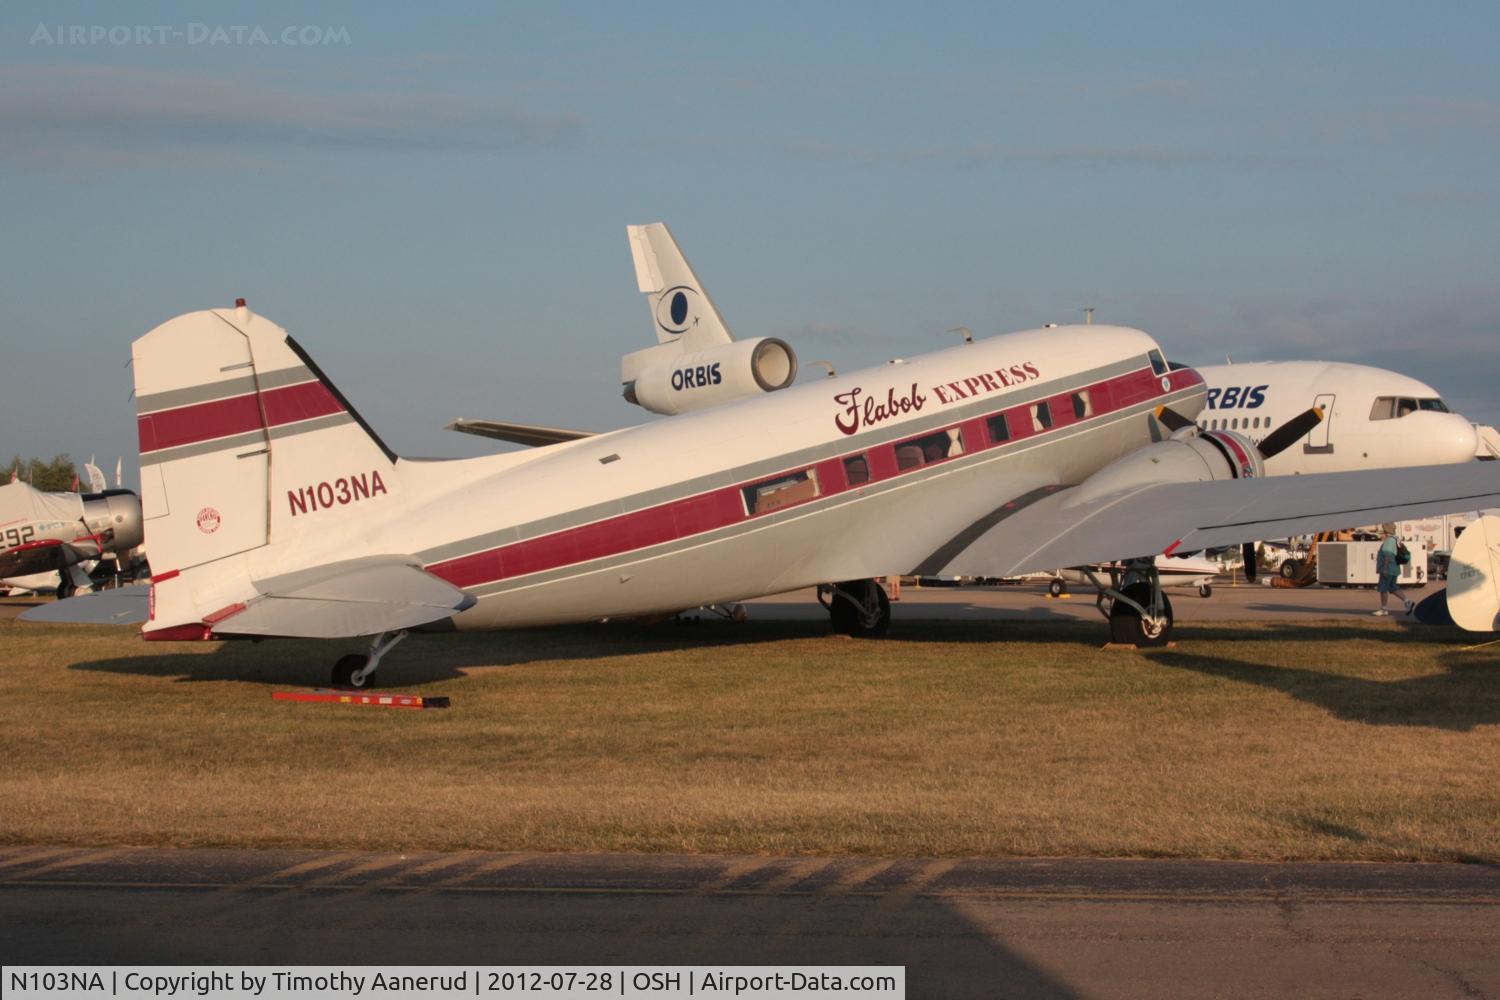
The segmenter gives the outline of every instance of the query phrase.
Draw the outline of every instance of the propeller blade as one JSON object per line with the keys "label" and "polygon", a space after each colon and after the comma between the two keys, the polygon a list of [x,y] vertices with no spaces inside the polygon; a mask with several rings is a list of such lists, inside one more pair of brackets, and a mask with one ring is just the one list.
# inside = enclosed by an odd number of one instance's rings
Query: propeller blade
{"label": "propeller blade", "polygon": [[1166,406],[1157,406],[1155,413],[1157,420],[1174,433],[1185,428],[1195,426],[1195,422],[1187,418]]}
{"label": "propeller blade", "polygon": [[1324,419],[1324,411],[1319,407],[1313,407],[1295,417],[1267,436],[1259,443],[1258,448],[1264,458],[1269,459],[1289,447],[1305,435]]}
{"label": "propeller blade", "polygon": [[1242,559],[1245,577],[1248,583],[1255,583],[1258,575],[1258,565],[1256,549],[1256,542],[1247,542],[1242,544]]}

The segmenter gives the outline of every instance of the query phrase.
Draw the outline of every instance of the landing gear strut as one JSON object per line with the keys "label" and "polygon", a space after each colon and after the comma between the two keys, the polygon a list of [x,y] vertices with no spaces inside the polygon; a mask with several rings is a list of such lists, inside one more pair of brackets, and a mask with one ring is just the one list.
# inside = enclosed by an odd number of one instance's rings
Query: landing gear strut
{"label": "landing gear strut", "polygon": [[381,659],[387,653],[409,633],[404,630],[393,633],[382,633],[372,638],[369,654],[350,654],[340,658],[336,663],[332,673],[332,686],[339,689],[362,690],[373,686],[374,674]]}
{"label": "landing gear strut", "polygon": [[890,601],[885,591],[875,579],[867,579],[818,586],[818,600],[828,611],[834,633],[860,637],[881,636],[888,631],[890,620]]}
{"label": "landing gear strut", "polygon": [[1110,642],[1141,647],[1161,647],[1169,643],[1173,629],[1173,615],[1170,599],[1162,592],[1159,574],[1152,559],[1130,561],[1123,569],[1113,565],[1109,570],[1110,581],[1106,584],[1089,569],[1082,570],[1098,590],[1097,606],[1110,623]]}

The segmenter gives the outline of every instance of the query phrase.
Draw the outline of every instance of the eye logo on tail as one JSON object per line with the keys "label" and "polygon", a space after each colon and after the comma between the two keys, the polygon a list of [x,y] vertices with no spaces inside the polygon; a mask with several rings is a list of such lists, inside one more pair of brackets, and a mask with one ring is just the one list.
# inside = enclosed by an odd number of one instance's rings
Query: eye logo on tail
{"label": "eye logo on tail", "polygon": [[696,323],[700,309],[697,299],[699,294],[696,289],[689,286],[681,285],[665,290],[657,300],[656,319],[661,329],[674,336],[683,334]]}

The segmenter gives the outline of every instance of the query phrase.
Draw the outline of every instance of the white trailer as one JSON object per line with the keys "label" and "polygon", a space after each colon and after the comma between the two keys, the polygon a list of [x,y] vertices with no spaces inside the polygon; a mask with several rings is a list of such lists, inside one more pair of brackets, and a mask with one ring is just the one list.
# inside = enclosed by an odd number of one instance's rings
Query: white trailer
{"label": "white trailer", "polygon": [[[1377,556],[1382,543],[1378,541],[1350,541],[1346,542],[1325,542],[1319,545],[1317,552],[1317,581],[1326,586],[1374,586],[1378,585]],[[1426,561],[1418,558],[1418,551],[1414,549],[1412,561],[1400,567],[1399,587],[1426,585]]]}

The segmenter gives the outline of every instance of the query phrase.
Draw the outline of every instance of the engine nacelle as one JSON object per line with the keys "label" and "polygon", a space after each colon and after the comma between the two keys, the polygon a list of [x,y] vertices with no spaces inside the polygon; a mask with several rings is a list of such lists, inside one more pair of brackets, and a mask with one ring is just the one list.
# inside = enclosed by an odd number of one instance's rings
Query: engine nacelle
{"label": "engine nacelle", "polygon": [[101,554],[120,556],[143,543],[143,526],[141,500],[132,490],[112,489],[101,493],[84,495],[82,521],[99,540]]}
{"label": "engine nacelle", "polygon": [[701,409],[738,399],[778,390],[791,385],[797,375],[797,359],[789,344],[775,338],[760,338],[723,344],[698,352],[676,356],[646,369],[625,385],[623,398],[654,413],[672,415]]}
{"label": "engine nacelle", "polygon": [[1219,430],[1199,432],[1190,430],[1167,440],[1148,445],[1108,465],[1085,480],[1063,506],[1070,507],[1129,489],[1158,483],[1205,481],[1263,477],[1264,473],[1263,459],[1258,448],[1246,438],[1233,432]]}

